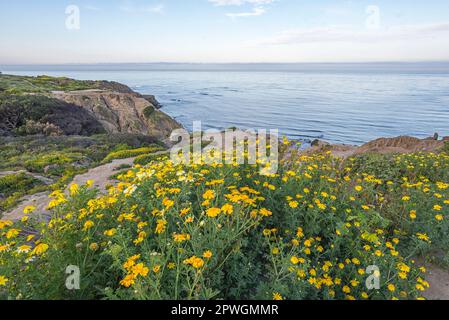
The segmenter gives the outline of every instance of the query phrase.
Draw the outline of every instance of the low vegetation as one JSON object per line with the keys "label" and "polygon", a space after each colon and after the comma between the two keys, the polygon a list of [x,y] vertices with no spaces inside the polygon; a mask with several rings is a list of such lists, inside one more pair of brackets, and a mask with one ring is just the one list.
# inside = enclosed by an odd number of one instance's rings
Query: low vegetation
{"label": "low vegetation", "polygon": [[111,160],[119,159],[123,159],[130,158],[138,156],[147,156],[153,153],[165,150],[165,148],[160,146],[161,145],[152,145],[152,146],[135,149],[130,149],[114,151],[109,154],[104,158],[103,163],[107,163],[113,161]]}
{"label": "low vegetation", "polygon": [[[132,157],[164,150],[164,144],[154,137],[123,134],[107,135],[103,125],[87,110],[76,105],[51,97],[51,91],[71,91],[93,89],[108,90],[121,93],[134,93],[131,89],[119,83],[104,81],[80,81],[62,77],[39,76],[35,77],[6,75],[0,74],[0,173],[11,171],[11,175],[4,177],[5,189],[0,191],[0,214],[15,207],[24,196],[42,191],[62,189],[71,181],[74,176],[102,163],[116,159]],[[146,112],[147,117],[152,117],[150,106]],[[37,174],[45,179],[34,179]]]}
{"label": "low vegetation", "polygon": [[0,95],[0,135],[29,135],[42,134],[50,136],[53,135],[91,135],[105,133],[105,131],[101,124],[91,115],[85,110],[75,105],[69,104],[62,101],[44,96],[32,95],[21,96],[17,95]]}
{"label": "low vegetation", "polygon": [[[448,259],[449,158],[448,154],[417,153],[408,155],[386,156],[363,155],[344,160],[326,153],[307,156],[290,152],[276,175],[261,175],[261,168],[270,164],[261,163],[257,165],[185,164],[176,165],[168,158],[152,161],[146,166],[137,165],[119,176],[120,184],[110,188],[107,195],[97,195],[90,185],[72,187],[70,197],[59,191],[53,192],[50,207],[54,214],[48,225],[33,220],[32,207],[25,209],[27,214],[20,222],[0,221],[0,298],[23,299],[333,299],[421,299],[430,285],[425,281],[426,270],[415,261],[417,257],[443,251]],[[81,274],[81,290],[70,291],[65,287],[66,269],[70,265],[79,266]],[[379,287],[367,288],[365,284],[368,277],[379,280]],[[284,142],[282,153],[289,146]],[[30,234],[25,230],[37,230]]]}
{"label": "low vegetation", "polygon": [[0,95],[21,95],[31,93],[45,94],[54,91],[72,91],[98,89],[111,89],[122,92],[129,92],[129,88],[118,83],[105,81],[94,81],[76,80],[64,77],[52,77],[43,75],[35,77],[27,76],[4,75],[0,73]]}
{"label": "low vegetation", "polygon": [[135,158],[134,163],[136,165],[146,165],[155,160],[166,160],[170,154],[168,151],[166,153],[148,154],[143,154]]}
{"label": "low vegetation", "polygon": [[151,117],[155,111],[155,108],[153,106],[149,106],[145,108],[143,112],[145,117],[148,119],[151,118]]}
{"label": "low vegetation", "polygon": [[[12,175],[2,178],[5,182],[5,186],[0,193],[0,212],[13,208],[23,196],[47,190],[55,190],[64,188],[72,179],[76,175],[84,172],[88,169],[98,165],[109,155],[119,152],[125,156],[124,150],[135,149],[147,151],[158,150],[162,148],[158,141],[151,137],[132,135],[95,135],[90,137],[80,136],[51,136],[36,135],[20,137],[0,137],[0,172],[13,171],[13,172],[24,171],[28,173]],[[32,178],[33,174],[39,174],[53,182],[47,184]]]}
{"label": "low vegetation", "polygon": [[37,179],[30,175],[23,173],[18,173],[16,174],[11,174],[0,176],[0,212],[5,210],[15,205],[20,198],[25,194],[32,192],[33,193],[37,192],[45,188],[45,184],[41,181]]}

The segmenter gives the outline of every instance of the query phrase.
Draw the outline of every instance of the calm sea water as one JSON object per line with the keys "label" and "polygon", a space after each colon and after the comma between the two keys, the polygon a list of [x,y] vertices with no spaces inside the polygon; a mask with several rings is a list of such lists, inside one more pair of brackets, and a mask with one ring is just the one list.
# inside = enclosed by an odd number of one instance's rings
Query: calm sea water
{"label": "calm sea water", "polygon": [[410,135],[418,137],[428,137],[437,132],[441,135],[449,135],[449,72],[437,68],[432,70],[421,69],[417,71],[403,70],[391,70],[387,67],[381,71],[376,69],[360,70],[296,70],[292,72],[285,70],[159,70],[84,70],[58,71],[39,70],[3,71],[8,74],[65,76],[79,79],[102,80],[112,80],[126,84],[140,93],[155,95],[163,106],[163,111],[174,117],[186,127],[190,129],[193,121],[202,121],[203,129],[214,128],[223,129],[228,127],[278,129],[284,134],[292,138],[307,141],[318,138],[333,142],[355,144],[361,144],[376,138],[403,135]]}

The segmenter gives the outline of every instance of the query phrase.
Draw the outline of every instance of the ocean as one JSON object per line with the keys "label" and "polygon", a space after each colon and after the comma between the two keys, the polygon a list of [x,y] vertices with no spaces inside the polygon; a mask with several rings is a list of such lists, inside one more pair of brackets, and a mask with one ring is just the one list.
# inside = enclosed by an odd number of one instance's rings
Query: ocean
{"label": "ocean", "polygon": [[432,136],[436,132],[442,136],[449,135],[449,63],[407,64],[378,64],[272,64],[194,65],[162,64],[104,65],[86,66],[78,65],[56,66],[1,66],[0,70],[7,74],[64,76],[78,79],[118,81],[141,93],[154,95],[163,106],[162,110],[175,118],[190,130],[194,121],[201,121],[203,129],[213,128],[222,129],[232,127],[260,129],[279,129],[280,133],[294,139],[307,142],[319,138],[330,142],[359,145],[379,137],[392,137],[402,135],[409,135],[421,138]]}

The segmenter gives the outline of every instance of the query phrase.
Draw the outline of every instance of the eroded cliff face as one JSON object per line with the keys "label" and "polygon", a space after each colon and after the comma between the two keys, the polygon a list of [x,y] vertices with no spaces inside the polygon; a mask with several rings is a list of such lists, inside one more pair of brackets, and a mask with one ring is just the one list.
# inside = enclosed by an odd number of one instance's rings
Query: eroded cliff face
{"label": "eroded cliff face", "polygon": [[176,121],[158,109],[150,100],[139,94],[131,91],[129,92],[105,90],[84,90],[80,91],[72,91],[68,92],[56,91],[52,92],[52,97],[78,106],[86,110],[96,118],[101,123],[108,133],[123,133],[149,135],[162,139],[167,139],[173,130],[182,127]]}

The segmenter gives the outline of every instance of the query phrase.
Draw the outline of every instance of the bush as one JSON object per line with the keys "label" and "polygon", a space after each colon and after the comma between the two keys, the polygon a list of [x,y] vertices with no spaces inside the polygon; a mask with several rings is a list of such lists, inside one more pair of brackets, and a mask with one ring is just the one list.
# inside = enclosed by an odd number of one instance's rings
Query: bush
{"label": "bush", "polygon": [[102,163],[107,163],[113,161],[111,160],[119,159],[123,159],[135,157],[139,155],[152,153],[165,150],[161,147],[160,146],[154,145],[155,146],[139,148],[137,149],[123,150],[112,152],[107,156],[105,158]]}
{"label": "bush", "polygon": [[60,152],[55,151],[50,153],[38,155],[33,157],[26,161],[24,165],[27,170],[33,172],[44,173],[49,166],[54,175],[58,173],[53,171],[57,170],[61,170],[66,165],[72,164],[77,160],[81,159],[82,155],[78,153],[74,153]]}
{"label": "bush", "polygon": [[64,134],[62,130],[58,127],[56,125],[46,122],[48,123],[42,123],[31,120],[27,120],[24,126],[17,129],[18,134],[32,135],[36,135],[41,134],[48,136],[59,136]]}
{"label": "bush", "polygon": [[[58,191],[52,195],[53,218],[48,225],[34,222],[31,218],[14,224],[6,221],[0,222],[0,274],[6,284],[0,288],[0,295],[6,298],[39,299],[355,299],[420,299],[429,285],[425,280],[425,269],[415,262],[415,257],[435,251],[448,252],[449,208],[449,185],[441,180],[449,164],[449,156],[444,153],[404,155],[393,158],[391,172],[402,172],[396,177],[381,179],[365,171],[378,168],[360,166],[357,159],[345,161],[326,154],[307,156],[290,154],[276,175],[261,175],[261,165],[175,165],[168,159],[152,162],[146,167],[138,166],[120,175],[121,182],[106,195],[98,196],[86,186],[72,189],[70,198]],[[81,290],[73,291],[64,290],[64,269],[78,260],[82,279]],[[365,285],[366,278],[379,275],[380,289],[370,291]],[[20,231],[35,228],[40,238],[29,238]]]}
{"label": "bush", "polygon": [[[47,134],[44,130],[45,126],[54,128],[50,133],[54,133],[70,135],[89,135],[105,133],[103,126],[86,110],[75,105],[66,103],[59,100],[43,96],[35,95],[17,96],[12,94],[7,96],[0,96],[0,131],[23,134],[31,134],[42,133]],[[43,127],[36,131],[38,126]]]}
{"label": "bush", "polygon": [[155,108],[153,106],[149,106],[145,108],[143,112],[144,116],[148,119],[150,118],[155,111]]}
{"label": "bush", "polygon": [[144,154],[136,157],[134,161],[134,164],[137,165],[146,165],[153,161],[161,160],[165,159],[169,156],[169,152],[161,154]]}
{"label": "bush", "polygon": [[31,176],[24,173],[20,173],[18,174],[13,174],[2,176],[0,176],[0,194],[8,196],[16,192],[23,192],[41,183],[40,181],[36,179]]}
{"label": "bush", "polygon": [[24,173],[19,173],[17,174],[13,174],[2,176],[0,176],[0,211],[5,211],[10,209],[14,207],[18,202],[20,198],[32,191],[37,191],[41,189],[44,185],[41,181],[31,176]]}
{"label": "bush", "polygon": [[[25,188],[27,190],[9,192],[8,195],[0,193],[0,210],[4,211],[14,208],[23,196],[45,191],[65,188],[72,180],[75,175],[83,173],[89,168],[97,166],[110,152],[146,146],[151,146],[161,148],[154,137],[127,134],[127,135],[118,134],[116,135],[97,135],[88,137],[76,136],[48,136],[38,135],[19,137],[0,137],[0,171],[16,171],[25,170],[42,175],[55,182],[49,185],[41,183],[33,187]],[[10,190],[15,190],[13,185]]]}

